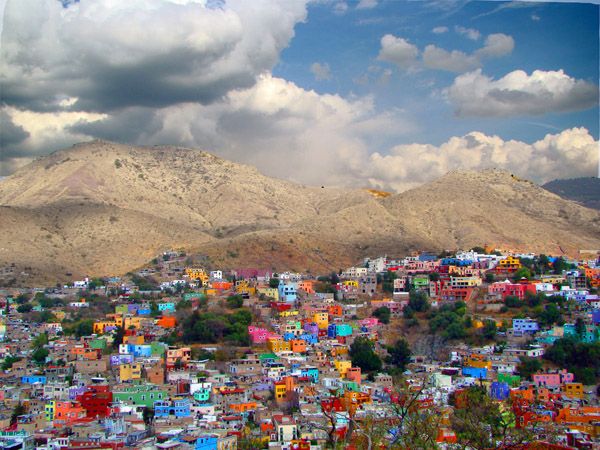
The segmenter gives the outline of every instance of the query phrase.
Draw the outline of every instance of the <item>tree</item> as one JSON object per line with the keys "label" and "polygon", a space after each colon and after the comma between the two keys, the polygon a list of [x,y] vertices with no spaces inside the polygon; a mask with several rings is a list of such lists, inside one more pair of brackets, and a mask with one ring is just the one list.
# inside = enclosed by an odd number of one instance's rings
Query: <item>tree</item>
{"label": "tree", "polygon": [[35,349],[31,355],[32,360],[33,360],[39,365],[45,364],[46,358],[49,354],[49,351],[42,347]]}
{"label": "tree", "polygon": [[411,291],[409,295],[409,301],[408,306],[413,310],[417,312],[424,312],[430,309],[430,305],[426,294],[422,292]]}
{"label": "tree", "polygon": [[279,281],[278,275],[274,273],[272,277],[269,280],[269,287],[272,288],[278,288],[280,280]]}
{"label": "tree", "polygon": [[26,303],[22,304],[17,307],[17,311],[20,313],[27,313],[31,311],[33,309],[33,305],[30,303]]}
{"label": "tree", "polygon": [[151,426],[154,420],[155,412],[153,408],[148,407],[144,408],[144,409],[142,414],[144,423],[148,429]]}
{"label": "tree", "polygon": [[112,346],[115,350],[119,348],[120,344],[122,344],[125,333],[125,331],[122,327],[118,326],[115,331],[113,335],[113,339]]}
{"label": "tree", "polygon": [[483,329],[482,330],[482,334],[484,338],[490,340],[494,340],[496,336],[497,332],[497,328],[496,323],[494,320],[487,319],[489,320],[485,320]]}
{"label": "tree", "polygon": [[456,434],[460,448],[466,448],[480,450],[495,448],[508,448],[518,445],[532,438],[529,434],[515,427],[514,415],[509,411],[504,411],[500,408],[500,404],[492,400],[487,394],[485,388],[478,386],[472,386],[459,394],[460,402],[456,398],[454,411],[451,417],[451,425]]}
{"label": "tree", "polygon": [[79,338],[85,336],[90,336],[93,332],[93,320],[91,319],[84,319],[86,320],[81,320],[77,325],[75,329],[75,335]]}
{"label": "tree", "polygon": [[518,269],[517,269],[513,275],[513,280],[518,282],[519,281],[523,278],[530,279],[532,278],[532,274],[530,269],[526,267],[522,267]]}
{"label": "tree", "polygon": [[410,363],[412,352],[409,345],[407,341],[403,339],[399,339],[394,346],[388,348],[388,352],[390,355],[389,362],[398,368],[402,372],[406,369],[406,365]]}
{"label": "tree", "polygon": [[551,303],[546,306],[537,316],[538,321],[539,320],[541,325],[550,326],[554,324],[554,323],[558,323],[562,322],[562,316],[560,311],[556,305]]}
{"label": "tree", "polygon": [[48,337],[46,333],[40,333],[33,339],[31,347],[34,349],[40,348],[44,347],[44,345],[48,344]]}
{"label": "tree", "polygon": [[525,357],[521,357],[519,365],[517,366],[517,370],[522,378],[526,378],[531,380],[531,376],[536,373],[542,369],[542,365],[540,361],[535,358]]}
{"label": "tree", "polygon": [[487,272],[485,275],[485,281],[490,284],[494,282],[495,280],[495,275],[491,272]]}
{"label": "tree", "polygon": [[20,402],[18,402],[18,403],[14,408],[11,415],[10,424],[12,425],[16,424],[18,417],[22,415],[26,414],[27,411],[24,405]]}
{"label": "tree", "polygon": [[227,297],[226,301],[229,308],[235,309],[240,308],[243,306],[243,298],[242,296],[238,294],[239,295],[232,295],[228,297]]}
{"label": "tree", "polygon": [[580,317],[578,317],[575,322],[575,329],[576,333],[580,340],[581,339],[582,339],[586,331],[586,325],[584,320]]}
{"label": "tree", "polygon": [[390,318],[391,313],[389,308],[385,306],[383,306],[378,308],[373,311],[372,315],[377,318],[384,324],[389,324]]}
{"label": "tree", "polygon": [[513,295],[507,295],[504,300],[504,303],[507,307],[512,308],[519,308],[523,306],[523,303],[517,296]]}
{"label": "tree", "polygon": [[365,337],[359,336],[355,340],[350,347],[349,353],[351,357],[352,365],[360,367],[365,372],[372,372],[379,371],[382,366],[381,360],[374,350],[374,343]]}

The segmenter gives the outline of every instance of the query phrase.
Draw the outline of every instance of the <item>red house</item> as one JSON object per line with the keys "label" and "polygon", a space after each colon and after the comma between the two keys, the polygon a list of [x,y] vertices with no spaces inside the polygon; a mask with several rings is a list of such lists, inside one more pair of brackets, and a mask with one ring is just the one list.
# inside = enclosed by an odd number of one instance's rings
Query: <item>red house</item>
{"label": "red house", "polygon": [[89,386],[85,392],[77,396],[77,400],[86,411],[86,417],[107,417],[110,413],[110,405],[113,400],[113,396],[108,385],[99,385],[97,386]]}

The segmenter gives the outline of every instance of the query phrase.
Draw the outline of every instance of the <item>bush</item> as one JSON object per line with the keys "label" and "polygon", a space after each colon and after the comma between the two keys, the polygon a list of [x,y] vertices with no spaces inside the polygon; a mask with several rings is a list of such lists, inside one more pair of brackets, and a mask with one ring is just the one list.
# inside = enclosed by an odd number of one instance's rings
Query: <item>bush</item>
{"label": "bush", "polygon": [[372,315],[377,318],[384,324],[388,324],[390,320],[391,313],[389,308],[385,306],[377,308],[373,311]]}
{"label": "bush", "polygon": [[374,350],[374,345],[367,337],[357,337],[350,347],[349,353],[352,361],[352,365],[360,367],[363,372],[373,372],[381,370],[382,364],[381,360]]}
{"label": "bush", "polygon": [[228,307],[234,309],[241,308],[243,305],[243,299],[241,295],[233,295],[228,297],[227,297],[226,301]]}

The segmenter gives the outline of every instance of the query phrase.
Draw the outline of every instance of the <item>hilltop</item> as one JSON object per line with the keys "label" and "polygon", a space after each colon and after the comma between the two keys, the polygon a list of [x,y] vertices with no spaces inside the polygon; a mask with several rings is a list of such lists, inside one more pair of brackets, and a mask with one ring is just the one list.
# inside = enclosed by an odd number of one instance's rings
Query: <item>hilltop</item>
{"label": "hilltop", "polygon": [[[74,276],[121,274],[140,266],[160,251],[176,247],[208,255],[214,263],[229,266],[256,266],[318,271],[346,266],[363,257],[421,249],[436,251],[491,243],[502,247],[559,254],[563,252],[575,255],[579,248],[598,248],[600,243],[600,213],[559,197],[526,180],[521,180],[504,171],[453,172],[433,182],[400,194],[384,195],[363,189],[346,189],[306,186],[264,176],[256,168],[231,162],[202,151],[172,147],[135,147],[93,140],[36,160],[0,182],[0,233],[6,237],[0,249],[0,267],[15,266],[11,274],[19,282],[63,279],[68,271]],[[29,275],[17,276],[24,268]]]}
{"label": "hilltop", "polygon": [[600,178],[594,177],[580,177],[582,178],[564,179],[557,179],[544,184],[543,188],[566,199],[577,202],[589,208],[600,210]]}

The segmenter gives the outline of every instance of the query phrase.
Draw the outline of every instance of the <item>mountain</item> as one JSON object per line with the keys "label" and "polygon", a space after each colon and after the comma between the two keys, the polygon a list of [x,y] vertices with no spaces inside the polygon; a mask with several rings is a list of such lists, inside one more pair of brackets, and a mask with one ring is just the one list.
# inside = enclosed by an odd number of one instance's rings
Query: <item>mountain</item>
{"label": "mountain", "polygon": [[322,272],[345,267],[366,256],[399,254],[418,249],[437,251],[443,249],[466,248],[487,243],[505,248],[575,255],[580,248],[598,248],[600,243],[600,213],[563,199],[527,181],[502,171],[454,172],[421,187],[395,195],[368,190],[305,186],[264,176],[252,167],[229,162],[202,151],[172,147],[135,147],[94,140],[36,160],[0,182],[0,232],[4,237],[0,250],[0,284],[15,277],[17,283],[52,282],[69,276],[121,274],[143,265],[159,252],[177,247],[209,256],[213,264],[225,267],[252,266]]}
{"label": "mountain", "polygon": [[541,186],[547,190],[566,199],[577,202],[589,208],[600,210],[600,178],[594,177],[581,177],[583,178],[563,179],[559,179],[551,181]]}

